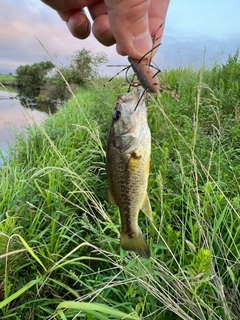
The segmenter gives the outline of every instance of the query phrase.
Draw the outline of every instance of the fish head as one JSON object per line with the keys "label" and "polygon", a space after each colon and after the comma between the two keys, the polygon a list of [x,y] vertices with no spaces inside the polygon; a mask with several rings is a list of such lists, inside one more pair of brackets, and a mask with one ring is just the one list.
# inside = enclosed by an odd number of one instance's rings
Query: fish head
{"label": "fish head", "polygon": [[149,130],[147,122],[147,110],[144,99],[143,94],[143,90],[139,89],[135,89],[134,91],[127,93],[118,95],[118,99],[113,111],[112,120],[112,124],[110,133],[111,137],[115,142],[115,146],[123,151],[128,152],[130,148],[138,147],[135,145],[141,143],[144,138]]}

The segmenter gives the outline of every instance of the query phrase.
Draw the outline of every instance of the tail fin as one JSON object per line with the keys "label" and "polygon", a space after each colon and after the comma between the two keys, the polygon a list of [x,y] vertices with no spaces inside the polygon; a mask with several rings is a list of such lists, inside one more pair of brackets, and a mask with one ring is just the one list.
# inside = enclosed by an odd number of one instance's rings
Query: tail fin
{"label": "tail fin", "polygon": [[125,233],[121,233],[121,237],[120,242],[122,249],[128,251],[133,251],[143,257],[147,259],[150,258],[150,252],[149,248],[142,235],[141,232],[140,232],[131,237],[130,237]]}

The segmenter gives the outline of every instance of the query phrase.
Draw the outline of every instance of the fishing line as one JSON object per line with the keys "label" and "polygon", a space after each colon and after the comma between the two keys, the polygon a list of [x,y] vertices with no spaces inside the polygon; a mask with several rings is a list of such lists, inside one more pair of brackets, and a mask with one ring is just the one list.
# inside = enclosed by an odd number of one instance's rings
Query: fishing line
{"label": "fishing line", "polygon": [[145,95],[146,90],[144,90],[139,99],[134,110],[134,112],[135,112],[140,102],[143,97],[144,93]]}

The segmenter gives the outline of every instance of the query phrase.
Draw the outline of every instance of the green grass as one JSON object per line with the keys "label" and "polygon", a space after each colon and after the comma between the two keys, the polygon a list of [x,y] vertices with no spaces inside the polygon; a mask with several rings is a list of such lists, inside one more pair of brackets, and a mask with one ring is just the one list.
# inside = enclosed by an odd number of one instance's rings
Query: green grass
{"label": "green grass", "polygon": [[0,74],[0,83],[2,83],[4,85],[15,85],[16,83],[15,76],[8,74]]}
{"label": "green grass", "polygon": [[6,160],[0,172],[0,319],[51,319],[215,319],[239,319],[240,315],[240,194],[239,135],[240,130],[238,76],[240,65],[236,57],[230,57],[226,66],[216,66],[210,70],[195,71],[189,68],[170,71],[164,75],[170,84],[180,95],[179,102],[174,101],[165,93],[149,102],[149,124],[152,134],[152,151],[149,184],[149,194],[153,211],[153,223],[141,214],[139,223],[151,247],[151,259],[145,260],[131,252],[127,253],[119,249],[119,219],[118,210],[108,204],[105,165],[105,153],[107,137],[117,93],[125,91],[119,80],[113,81],[103,90],[102,81],[98,81],[89,88],[80,89],[72,99],[43,125],[30,127],[28,139],[18,138],[15,147],[11,152],[10,161]]}

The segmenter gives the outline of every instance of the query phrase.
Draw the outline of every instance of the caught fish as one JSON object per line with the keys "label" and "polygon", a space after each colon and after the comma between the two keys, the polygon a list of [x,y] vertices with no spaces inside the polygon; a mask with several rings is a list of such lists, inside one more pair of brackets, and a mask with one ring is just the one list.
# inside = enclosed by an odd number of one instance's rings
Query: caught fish
{"label": "caught fish", "polygon": [[150,159],[151,143],[151,136],[147,121],[147,111],[143,96],[143,90],[135,90],[131,92],[119,95],[113,111],[112,122],[108,138],[106,158],[106,164],[109,192],[109,201],[116,204],[119,208],[121,219],[121,227],[120,244],[123,249],[133,251],[143,257],[150,258],[150,251],[148,246],[143,237],[138,225],[138,217],[140,209],[152,220],[152,212],[147,192]]}

